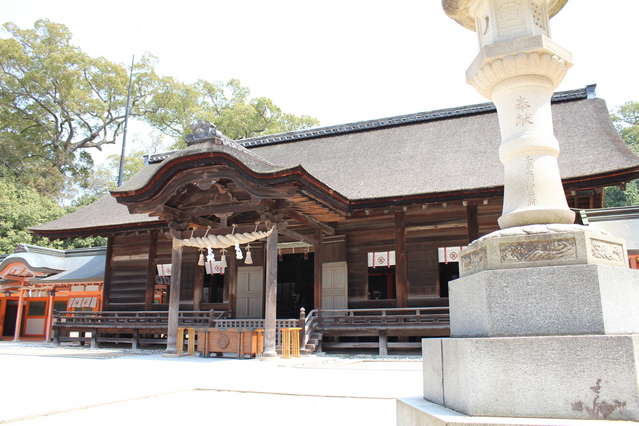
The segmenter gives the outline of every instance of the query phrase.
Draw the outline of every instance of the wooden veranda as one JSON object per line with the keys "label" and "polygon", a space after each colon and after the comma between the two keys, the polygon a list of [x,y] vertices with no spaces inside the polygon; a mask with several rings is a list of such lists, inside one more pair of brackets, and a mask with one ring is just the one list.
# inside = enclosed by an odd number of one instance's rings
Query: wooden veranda
{"label": "wooden veranda", "polygon": [[[308,314],[302,308],[299,318],[276,320],[276,352],[282,352],[282,336],[280,330],[297,327],[301,329],[299,333],[301,353],[309,354],[319,350],[356,349],[379,349],[379,355],[387,355],[390,349],[417,349],[421,347],[420,341],[408,341],[408,337],[440,337],[450,335],[448,308],[393,308],[383,309],[311,310]],[[54,343],[77,342],[96,348],[102,343],[129,344],[134,350],[143,345],[162,345],[167,343],[168,323],[168,312],[151,311],[141,312],[126,312],[104,311],[100,312],[56,312],[54,316]],[[178,326],[198,329],[243,330],[265,329],[265,319],[238,319],[228,318],[230,312],[198,311],[183,311],[178,314]],[[351,341],[361,337],[373,337],[375,341]],[[398,341],[390,342],[388,337],[397,337]],[[344,338],[351,340],[340,342]]]}

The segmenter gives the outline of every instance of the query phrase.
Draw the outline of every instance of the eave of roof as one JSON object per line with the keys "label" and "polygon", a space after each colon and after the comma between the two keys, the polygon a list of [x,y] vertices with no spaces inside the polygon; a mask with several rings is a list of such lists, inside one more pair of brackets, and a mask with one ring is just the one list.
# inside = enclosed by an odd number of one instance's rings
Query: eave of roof
{"label": "eave of roof", "polygon": [[151,217],[145,214],[130,214],[126,206],[117,203],[116,199],[109,195],[105,195],[95,202],[59,219],[29,228],[29,231],[37,235],[53,239],[58,239],[100,235],[107,235],[111,233],[131,232],[154,229],[160,229],[166,226],[165,222],[160,220],[156,217]]}
{"label": "eave of roof", "polygon": [[106,255],[106,247],[99,247],[83,249],[60,250],[30,245],[19,245],[15,253],[6,256],[0,264],[0,271],[4,271],[10,265],[19,264],[23,265],[32,273],[48,275],[44,278],[31,278],[29,281],[55,283],[65,282],[96,281],[103,280]]}

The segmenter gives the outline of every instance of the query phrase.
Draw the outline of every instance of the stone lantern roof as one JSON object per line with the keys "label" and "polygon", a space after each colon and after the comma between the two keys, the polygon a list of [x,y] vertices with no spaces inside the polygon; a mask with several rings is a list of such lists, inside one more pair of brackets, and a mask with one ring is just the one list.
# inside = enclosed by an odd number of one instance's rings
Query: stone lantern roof
{"label": "stone lantern roof", "polygon": [[[476,6],[477,0],[442,0],[442,5],[445,12],[449,17],[453,19],[466,28],[473,31],[477,31],[476,26]],[[568,0],[541,0],[546,3],[548,18],[552,18],[564,7]]]}

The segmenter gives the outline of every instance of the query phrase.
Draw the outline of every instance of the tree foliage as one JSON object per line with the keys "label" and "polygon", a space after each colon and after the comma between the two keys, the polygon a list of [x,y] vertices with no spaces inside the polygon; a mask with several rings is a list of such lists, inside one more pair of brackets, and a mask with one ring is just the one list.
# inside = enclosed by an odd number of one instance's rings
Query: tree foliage
{"label": "tree foliage", "polygon": [[[66,26],[40,19],[32,29],[22,30],[10,22],[2,26],[10,38],[0,39],[0,176],[8,176],[36,188],[42,193],[59,196],[65,188],[74,185],[86,186],[91,176],[93,161],[89,150],[118,142],[123,129],[128,91],[129,75],[126,67],[103,58],[93,58],[71,43],[72,35]],[[190,123],[197,119],[209,120],[229,137],[237,139],[310,127],[318,124],[317,120],[304,116],[300,117],[284,113],[268,98],[249,98],[250,90],[235,79],[227,83],[199,81],[193,84],[181,82],[172,77],[160,77],[155,72],[156,57],[147,54],[134,64],[130,110],[130,117],[145,121],[156,129],[178,141],[184,140]]]}
{"label": "tree foliage", "polygon": [[44,238],[34,237],[27,228],[49,221],[54,220],[79,208],[79,206],[68,208],[61,207],[55,200],[50,197],[42,195],[36,190],[23,184],[17,184],[7,179],[0,179],[0,253],[12,253],[18,244],[32,244],[47,247],[62,249],[77,247],[88,247],[106,244],[106,240],[102,238],[95,238],[79,239],[71,241],[50,241]]}
{"label": "tree foliage", "polygon": [[182,142],[186,134],[190,133],[189,126],[195,118],[213,123],[228,137],[235,140],[257,136],[298,130],[319,125],[319,121],[305,115],[300,117],[285,113],[269,99],[264,97],[249,99],[250,89],[241,85],[239,80],[233,79],[226,83],[200,80],[193,84],[181,83],[172,78],[163,78],[160,83],[163,88],[152,101],[154,113],[146,114],[145,119],[151,125],[177,141]]}
{"label": "tree foliage", "polygon": [[[43,193],[58,194],[69,180],[82,183],[89,174],[93,161],[87,149],[115,143],[122,130],[126,101],[128,78],[125,68],[102,58],[92,58],[71,43],[71,34],[65,26],[45,20],[38,20],[34,29],[22,30],[10,22],[4,25],[4,30],[12,37],[0,40],[0,156],[3,176],[9,175],[35,187]],[[138,64],[140,80],[132,104],[133,115],[142,115],[145,110],[142,104],[149,95],[148,75],[153,73],[149,59],[145,58]]]}
{"label": "tree foliage", "polygon": [[[639,102],[630,101],[616,108],[611,116],[613,121],[623,140],[635,154],[639,155]],[[605,197],[605,207],[614,207],[639,205],[639,181],[635,180],[626,184],[626,188],[610,187],[606,188]]]}
{"label": "tree foliage", "polygon": [[[126,66],[114,63],[102,57],[93,58],[71,43],[72,35],[67,26],[40,19],[32,29],[21,29],[12,23],[2,25],[7,38],[0,38],[0,252],[11,252],[18,243],[38,244],[51,247],[64,248],[105,243],[96,239],[68,242],[51,242],[34,238],[26,228],[51,220],[89,203],[114,186],[118,167],[118,158],[110,158],[108,166],[95,167],[90,150],[101,150],[103,146],[119,142],[124,124],[130,73]],[[172,77],[158,76],[155,71],[157,59],[148,53],[134,63],[129,116],[147,123],[160,132],[173,138],[175,147],[179,147],[194,119],[209,120],[230,138],[239,139],[265,134],[297,130],[317,125],[318,121],[312,118],[284,113],[268,98],[250,98],[250,90],[235,79],[227,83],[200,81],[191,84],[182,82]],[[133,151],[127,157],[125,167],[126,178],[142,167],[142,151]],[[60,200],[73,194],[71,207],[63,208],[54,199]]]}

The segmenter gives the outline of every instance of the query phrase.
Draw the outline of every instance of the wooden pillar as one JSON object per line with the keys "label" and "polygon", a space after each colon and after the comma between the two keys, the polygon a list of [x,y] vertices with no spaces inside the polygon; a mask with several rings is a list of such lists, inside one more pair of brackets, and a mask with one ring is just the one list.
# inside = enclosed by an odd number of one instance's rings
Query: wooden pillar
{"label": "wooden pillar", "polygon": [[264,357],[277,357],[276,346],[276,337],[277,283],[277,274],[278,254],[277,250],[278,238],[278,233],[276,228],[267,238],[266,247],[266,272],[265,295],[265,321],[264,344]]}
{"label": "wooden pillar", "polygon": [[590,208],[604,208],[604,200],[605,192],[604,188],[595,188],[594,192],[594,196],[591,200],[591,204]]}
{"label": "wooden pillar", "polygon": [[467,213],[468,235],[468,242],[469,244],[479,238],[479,231],[478,210],[478,206],[475,204],[468,204],[467,207]]}
{"label": "wooden pillar", "polygon": [[54,290],[49,292],[48,308],[45,329],[45,342],[49,342],[51,338],[51,333],[53,313],[54,303]]}
{"label": "wooden pillar", "polygon": [[172,260],[171,258],[172,268],[170,282],[169,308],[168,315],[167,347],[163,355],[166,356],[177,356],[177,334],[179,315],[180,292],[181,276],[182,252],[182,246],[178,243],[176,239],[173,239]]}
{"label": "wooden pillar", "polygon": [[379,355],[382,356],[387,356],[388,354],[388,340],[387,331],[383,330],[379,330]]}
{"label": "wooden pillar", "polygon": [[[193,306],[193,311],[200,311],[203,294],[203,288],[205,272],[205,266],[196,265],[196,268],[194,277]],[[199,251],[198,253],[198,260],[199,258]]]}
{"label": "wooden pillar", "polygon": [[23,308],[24,300],[24,295],[25,289],[20,289],[18,304],[18,308],[17,312],[15,329],[14,336],[14,341],[19,341],[20,337],[22,321],[24,306]]}
{"label": "wooden pillar", "polygon": [[397,307],[402,308],[407,307],[408,289],[407,267],[406,242],[405,213],[402,210],[395,212],[395,236],[396,284],[396,293]]}
{"label": "wooden pillar", "polygon": [[149,242],[149,256],[147,262],[147,285],[145,299],[145,310],[149,311],[153,308],[156,280],[157,269],[155,264],[157,249],[158,232],[151,232]]}
{"label": "wooden pillar", "polygon": [[322,240],[323,234],[321,229],[315,229],[315,237],[317,244],[314,249],[314,309],[321,311],[322,307],[322,299],[323,295],[322,291],[323,281],[323,244]]}
{"label": "wooden pillar", "polygon": [[233,247],[230,247],[228,252],[227,259],[227,267],[225,273],[225,284],[228,285],[229,291],[229,306],[232,306],[232,317],[236,319],[237,311],[237,293],[238,271],[238,261],[235,255],[235,251]]}
{"label": "wooden pillar", "polygon": [[111,236],[107,240],[107,247],[105,263],[105,268],[103,288],[102,299],[102,305],[101,310],[109,310],[110,294],[110,288],[112,273],[112,263],[114,242],[115,238]]}

